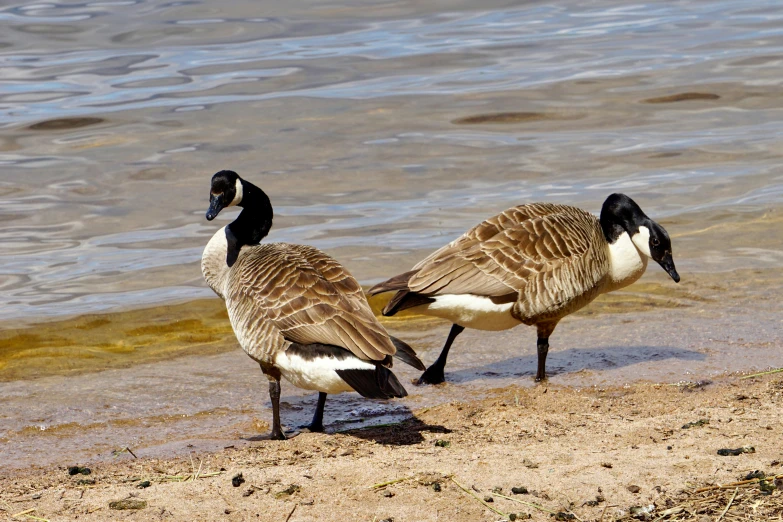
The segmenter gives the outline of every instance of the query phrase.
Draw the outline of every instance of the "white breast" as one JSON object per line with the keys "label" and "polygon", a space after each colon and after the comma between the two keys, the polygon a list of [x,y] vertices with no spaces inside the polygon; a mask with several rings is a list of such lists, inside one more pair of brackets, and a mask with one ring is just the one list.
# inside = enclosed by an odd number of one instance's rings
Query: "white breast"
{"label": "white breast", "polygon": [[221,298],[225,299],[225,285],[228,278],[229,268],[226,261],[227,248],[226,231],[224,226],[215,233],[205,248],[202,257],[202,273],[207,283]]}
{"label": "white breast", "polygon": [[447,319],[453,323],[466,327],[483,330],[504,330],[522,324],[510,314],[513,303],[496,304],[488,297],[465,294],[444,294],[446,295],[431,296],[435,302],[410,309],[415,312]]}
{"label": "white breast", "polygon": [[280,369],[283,376],[290,382],[297,387],[309,390],[314,390],[330,394],[355,391],[335,372],[340,369],[352,369],[375,370],[375,365],[352,356],[341,360],[334,357],[318,357],[311,360],[306,359],[296,354],[290,355],[284,352],[279,352],[275,358],[275,366]]}
{"label": "white breast", "polygon": [[612,290],[626,286],[634,282],[639,279],[646,269],[648,261],[648,257],[640,252],[627,232],[623,232],[615,242],[609,245],[610,277],[612,284]]}

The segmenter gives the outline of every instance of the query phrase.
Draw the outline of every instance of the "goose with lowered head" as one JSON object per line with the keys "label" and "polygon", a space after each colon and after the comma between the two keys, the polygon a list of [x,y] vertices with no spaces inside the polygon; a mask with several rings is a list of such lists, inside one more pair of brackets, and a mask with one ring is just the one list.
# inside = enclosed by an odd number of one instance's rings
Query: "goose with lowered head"
{"label": "goose with lowered head", "polygon": [[665,229],[646,215],[631,198],[623,194],[612,194],[605,200],[599,218],[577,207],[547,203],[533,203],[510,208],[470,229],[457,239],[437,250],[406,272],[381,283],[368,290],[370,295],[391,291],[396,292],[384,309],[382,314],[389,316],[405,309],[450,320],[453,325],[438,359],[421,376],[419,383],[436,384],[445,381],[444,370],[449,350],[456,337],[467,327],[485,330],[503,330],[522,324],[537,326],[537,381],[545,380],[549,338],[560,320],[588,304],[599,295],[627,286],[639,279],[645,271],[650,258],[657,262],[676,283],[680,280],[673,261],[671,241]]}
{"label": "goose with lowered head", "polygon": [[313,247],[286,243],[260,243],[272,227],[273,211],[268,197],[261,189],[231,171],[223,170],[212,176],[209,207],[205,217],[211,222],[224,207],[239,206],[244,209],[233,222],[217,231],[209,242],[202,255],[202,271],[208,285],[225,301],[231,325],[243,350],[258,363],[269,381],[269,392],[273,409],[272,439],[285,439],[279,416],[280,381],[283,376],[297,387],[320,392],[312,423],[307,428],[311,431],[323,431],[323,414],[327,394],[356,391],[366,398],[385,399],[407,396],[407,392],[390,370],[393,356],[421,370],[425,368],[409,346],[389,335],[373,314],[357,281],[339,262]]}

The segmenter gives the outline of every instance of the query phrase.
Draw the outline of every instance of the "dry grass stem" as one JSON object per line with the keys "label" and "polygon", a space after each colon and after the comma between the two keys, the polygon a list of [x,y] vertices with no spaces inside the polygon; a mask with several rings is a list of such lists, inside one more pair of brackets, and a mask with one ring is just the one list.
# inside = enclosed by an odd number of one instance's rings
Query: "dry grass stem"
{"label": "dry grass stem", "polygon": [[482,504],[488,509],[499,515],[505,517],[503,518],[508,518],[508,514],[505,513],[491,506],[486,502],[470,490],[463,486],[452,477],[449,477],[450,480],[461,489],[472,496]]}
{"label": "dry grass stem", "polygon": [[498,496],[521,504],[528,506],[543,512],[555,515],[557,512],[546,508],[537,504],[525,501],[511,497],[498,493],[493,493],[494,496]]}
{"label": "dry grass stem", "polygon": [[734,500],[740,488],[736,487],[732,495],[723,511],[722,511],[720,515],[716,520],[716,522],[720,522],[726,514]]}
{"label": "dry grass stem", "polygon": [[379,483],[372,485],[370,489],[378,489],[386,487],[386,486],[406,481],[415,478],[414,476],[405,477],[391,480]]}
{"label": "dry grass stem", "polygon": [[780,368],[772,370],[758,373],[757,373],[741,377],[740,376],[740,380],[750,379],[751,378],[768,375],[783,372],[783,368]]}

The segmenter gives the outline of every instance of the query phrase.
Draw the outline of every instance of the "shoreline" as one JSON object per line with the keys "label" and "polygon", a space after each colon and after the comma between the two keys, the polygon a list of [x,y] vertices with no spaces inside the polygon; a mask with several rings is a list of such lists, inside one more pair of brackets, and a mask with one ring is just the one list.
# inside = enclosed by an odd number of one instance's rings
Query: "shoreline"
{"label": "shoreline", "polygon": [[[320,521],[367,520],[499,520],[511,512],[535,520],[553,520],[552,512],[564,520],[630,520],[630,508],[651,509],[649,519],[671,512],[660,520],[713,520],[727,507],[728,520],[761,520],[783,515],[783,482],[774,478],[783,475],[783,450],[779,443],[783,427],[779,413],[783,400],[783,373],[741,379],[735,376],[708,382],[673,385],[644,383],[579,389],[551,384],[533,387],[510,386],[489,391],[483,399],[454,401],[415,410],[411,419],[332,434],[302,434],[286,441],[239,441],[215,452],[193,452],[188,457],[136,458],[124,451],[112,462],[78,461],[70,465],[91,467],[91,475],[70,475],[62,465],[0,473],[0,507],[7,515],[22,512],[44,519],[108,520],[195,519]],[[761,484],[758,479],[722,490],[714,486],[740,481],[755,469],[774,477]],[[120,513],[108,505],[123,500],[145,507]],[[752,447],[754,452],[731,456],[719,456],[716,450]],[[245,482],[234,488],[231,479],[241,472]],[[512,494],[511,487],[527,488],[528,494]]]}
{"label": "shoreline", "polygon": [[[0,383],[56,375],[77,376],[114,368],[122,368],[195,354],[207,355],[226,352],[238,347],[222,300],[215,296],[155,305],[61,317],[48,317],[38,321],[0,322],[0,342],[3,346],[0,356]],[[711,308],[715,301],[714,289],[705,289],[705,283],[698,278],[674,287],[659,273],[622,290],[603,295],[585,308],[571,315],[568,320],[611,316],[658,310],[675,310],[704,306]],[[392,295],[387,293],[368,298],[373,311],[385,327],[405,334],[435,328],[445,321],[405,311],[393,317],[383,317],[380,312]]]}

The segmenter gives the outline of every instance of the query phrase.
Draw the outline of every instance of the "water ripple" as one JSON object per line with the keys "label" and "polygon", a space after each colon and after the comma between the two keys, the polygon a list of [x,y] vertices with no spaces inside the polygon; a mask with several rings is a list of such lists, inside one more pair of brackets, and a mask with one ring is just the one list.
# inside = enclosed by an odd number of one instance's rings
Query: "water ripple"
{"label": "water ripple", "polygon": [[[569,202],[597,212],[607,191],[625,190],[639,197],[657,218],[679,224],[684,268],[781,267],[783,263],[764,228],[745,229],[747,216],[767,215],[783,204],[780,90],[783,53],[783,14],[776,1],[663,1],[622,5],[604,0],[572,5],[481,6],[462,0],[449,0],[444,7],[395,5],[378,14],[358,0],[346,0],[328,9],[305,2],[274,9],[240,0],[214,8],[206,2],[137,0],[5,5],[0,11],[4,31],[0,45],[0,228],[0,319],[81,313],[208,295],[197,268],[201,249],[216,228],[203,220],[208,174],[229,166],[261,181],[272,197],[277,217],[271,239],[314,244],[339,256],[364,280],[378,280],[392,265],[378,262],[394,255],[403,266],[505,206],[538,199]],[[704,222],[728,223],[721,239],[702,233]],[[728,236],[732,248],[720,248]]]}

